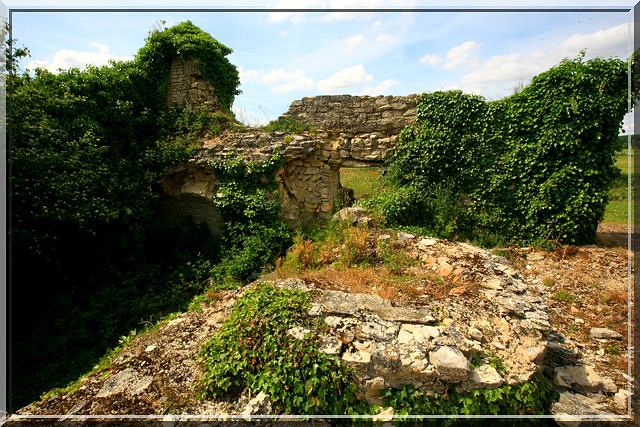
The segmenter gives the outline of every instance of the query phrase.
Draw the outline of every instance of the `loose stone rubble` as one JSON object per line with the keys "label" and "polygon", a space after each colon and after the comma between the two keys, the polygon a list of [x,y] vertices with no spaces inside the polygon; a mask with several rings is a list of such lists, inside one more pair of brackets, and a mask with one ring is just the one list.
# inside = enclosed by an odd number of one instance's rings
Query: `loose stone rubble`
{"label": "loose stone rubble", "polygon": [[[419,389],[442,393],[450,389],[462,391],[526,382],[539,370],[547,345],[544,335],[550,329],[544,303],[536,294],[536,288],[526,284],[505,259],[475,246],[431,238],[403,235],[408,253],[423,261],[424,268],[442,274],[444,268],[449,269],[450,278],[470,283],[493,283],[492,287],[481,286],[474,298],[454,297],[441,300],[424,301],[419,305],[401,305],[374,294],[350,293],[323,288],[317,284],[296,279],[275,282],[278,286],[303,290],[312,293],[314,303],[308,315],[322,317],[330,331],[324,339],[322,350],[338,356],[354,369],[364,397],[373,403],[380,402],[376,393],[385,388],[411,385]],[[489,364],[488,357],[500,360],[500,371]],[[290,334],[298,334],[297,328],[292,328]]]}

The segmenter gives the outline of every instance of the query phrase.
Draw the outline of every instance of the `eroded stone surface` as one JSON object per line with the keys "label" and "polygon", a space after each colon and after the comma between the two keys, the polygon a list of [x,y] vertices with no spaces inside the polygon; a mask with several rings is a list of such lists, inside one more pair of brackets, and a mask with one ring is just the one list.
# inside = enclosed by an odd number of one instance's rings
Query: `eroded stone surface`
{"label": "eroded stone surface", "polygon": [[127,368],[109,377],[104,383],[101,389],[96,396],[100,398],[109,397],[119,393],[124,393],[133,396],[141,393],[149,387],[153,381],[153,377],[144,375],[141,375],[132,368]]}
{"label": "eroded stone surface", "polygon": [[[549,320],[544,302],[534,291],[508,264],[507,260],[475,246],[418,236],[405,236],[401,239],[389,236],[389,245],[401,242],[408,255],[422,261],[413,273],[419,275],[429,271],[437,273],[444,264],[452,266],[451,281],[458,273],[465,283],[501,283],[493,289],[479,287],[479,296],[471,298],[450,298],[430,301],[419,306],[391,301],[374,294],[352,293],[323,288],[308,280],[303,286],[290,279],[291,285],[313,293],[313,307],[309,314],[322,317],[329,330],[323,342],[333,335],[332,345],[327,345],[327,352],[338,355],[355,370],[358,382],[363,388],[378,386],[383,379],[385,387],[400,387],[409,384],[419,389],[442,393],[451,387],[467,390],[498,387],[504,384],[517,384],[529,381],[534,372],[538,372],[548,345],[543,336]],[[500,360],[503,369],[499,372],[488,364],[487,354]],[[468,361],[478,357],[483,361],[482,365],[471,368]]]}
{"label": "eroded stone surface", "polygon": [[439,346],[437,349],[429,353],[429,360],[434,366],[438,372],[441,379],[448,382],[453,383],[459,382],[465,379],[469,373],[469,364],[467,359],[458,348],[450,346]]}
{"label": "eroded stone surface", "polygon": [[611,379],[602,376],[597,373],[593,367],[585,365],[579,365],[575,366],[568,366],[556,368],[554,382],[559,386],[571,389],[577,392],[584,393],[594,393],[598,392],[613,393],[617,392],[617,387]]}

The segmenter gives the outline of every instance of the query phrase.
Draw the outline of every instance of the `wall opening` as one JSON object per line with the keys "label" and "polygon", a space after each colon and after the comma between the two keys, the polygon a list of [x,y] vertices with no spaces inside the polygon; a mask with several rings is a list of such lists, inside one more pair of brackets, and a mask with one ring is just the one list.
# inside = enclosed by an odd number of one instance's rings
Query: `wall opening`
{"label": "wall opening", "polygon": [[383,188],[383,178],[384,168],[380,165],[371,165],[364,167],[344,167],[340,168],[339,172],[341,191],[341,200],[346,207],[358,200],[362,200],[379,194]]}

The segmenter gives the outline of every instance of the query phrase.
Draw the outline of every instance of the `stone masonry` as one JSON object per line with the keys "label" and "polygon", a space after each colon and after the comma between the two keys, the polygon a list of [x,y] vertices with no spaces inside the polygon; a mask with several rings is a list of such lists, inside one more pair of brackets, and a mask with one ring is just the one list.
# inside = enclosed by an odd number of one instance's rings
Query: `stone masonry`
{"label": "stone masonry", "polygon": [[[365,167],[381,165],[388,153],[393,149],[399,131],[415,120],[416,95],[402,96],[357,96],[341,95],[312,97],[293,102],[290,108],[282,117],[300,120],[311,125],[314,130],[298,135],[291,135],[284,132],[269,133],[259,129],[250,129],[245,132],[226,133],[204,142],[202,151],[191,160],[189,167],[182,166],[168,175],[163,186],[172,188],[170,194],[175,197],[183,191],[210,200],[215,194],[215,186],[208,186],[209,178],[202,185],[194,184],[199,178],[211,173],[207,170],[209,161],[230,156],[239,156],[255,160],[265,160],[278,151],[285,160],[285,164],[277,173],[283,217],[292,223],[316,219],[323,221],[329,219],[340,198],[340,167]],[[203,209],[198,209],[199,216]],[[202,188],[209,189],[203,193]]]}
{"label": "stone masonry", "polygon": [[171,63],[167,99],[167,105],[174,105],[185,106],[188,108],[204,107],[211,111],[219,110],[221,106],[216,96],[214,87],[207,81],[203,79],[199,70],[197,63],[191,60],[185,61],[179,58],[175,58]]}

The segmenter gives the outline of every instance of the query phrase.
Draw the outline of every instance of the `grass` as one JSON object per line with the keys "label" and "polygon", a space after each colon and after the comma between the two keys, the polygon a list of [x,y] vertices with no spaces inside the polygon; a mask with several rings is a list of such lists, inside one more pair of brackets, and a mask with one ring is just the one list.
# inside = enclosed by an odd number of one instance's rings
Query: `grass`
{"label": "grass", "polygon": [[551,287],[555,285],[556,282],[555,279],[549,277],[545,277],[543,280],[543,285],[547,287]]}
{"label": "grass", "polygon": [[568,302],[572,302],[576,301],[577,297],[563,290],[560,290],[554,294],[553,298],[558,301]]}
{"label": "grass", "polygon": [[[624,149],[617,155],[616,162],[617,167],[620,168],[622,175],[615,183],[613,188],[609,191],[609,202],[606,208],[603,223],[620,224],[626,224],[628,220],[628,177],[629,171],[627,154],[628,156],[628,150]],[[633,164],[633,154],[631,160]],[[632,214],[633,212],[633,203],[632,205]]]}
{"label": "grass", "polygon": [[265,126],[264,130],[268,132],[273,132],[277,131],[284,132],[289,132],[295,134],[301,133],[312,130],[312,127],[308,124],[302,121],[291,118],[279,118],[279,119],[272,121]]}
{"label": "grass", "polygon": [[340,168],[340,177],[341,185],[354,190],[354,195],[357,200],[363,199],[369,196],[377,194],[382,190],[383,186],[381,173],[382,169],[378,167],[368,167],[364,168]]}

